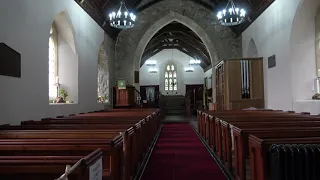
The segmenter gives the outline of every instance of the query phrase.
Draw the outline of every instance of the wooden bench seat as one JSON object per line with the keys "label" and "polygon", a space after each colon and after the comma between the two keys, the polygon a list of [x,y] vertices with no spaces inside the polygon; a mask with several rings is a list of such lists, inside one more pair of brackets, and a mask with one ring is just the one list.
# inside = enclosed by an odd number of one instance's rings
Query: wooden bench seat
{"label": "wooden bench seat", "polygon": [[[248,154],[249,144],[249,134],[253,134],[266,139],[273,138],[299,138],[315,137],[320,136],[320,127],[300,127],[298,126],[294,128],[281,127],[271,128],[265,129],[267,128],[263,128],[241,129],[233,126],[234,136],[234,153],[235,169],[235,173],[240,179],[244,179],[246,177],[245,172],[246,174],[246,158]],[[232,164],[231,160],[232,160],[231,148],[229,143],[227,143],[225,151],[226,156],[228,160],[229,168]]]}
{"label": "wooden bench seat", "polygon": [[[128,179],[133,178],[150,144],[160,125],[159,111],[155,109],[146,111],[136,112],[131,110],[127,111],[95,112],[85,114],[54,118],[46,118],[40,121],[28,121],[22,122],[20,126],[4,125],[0,127],[0,159],[5,156],[18,158],[26,157],[47,156],[74,157],[85,156],[95,149],[100,148],[103,155],[104,175],[113,180]],[[37,172],[32,171],[30,175]]]}
{"label": "wooden bench seat", "polygon": [[[232,165],[232,143],[234,140],[234,160],[235,162],[234,166],[235,179],[246,180],[246,158],[248,154],[249,142],[249,137],[255,136],[264,140],[289,138],[290,142],[294,142],[294,139],[299,138],[304,138],[304,139],[320,137],[320,117],[317,115],[311,115],[308,113],[299,113],[276,111],[247,111],[237,110],[235,111],[223,111],[219,112],[209,111],[198,111],[198,127],[200,135],[204,138],[213,149],[216,150],[221,160],[226,162],[226,166],[231,169]],[[259,174],[258,178],[252,177],[251,178],[256,180],[260,180],[262,169],[257,169],[251,176]],[[252,158],[256,158],[251,156],[250,159],[250,169],[253,168]]]}
{"label": "wooden bench seat", "polygon": [[68,180],[89,180],[89,175],[90,167],[102,158],[102,153],[100,149],[98,149],[86,156],[38,156],[0,156],[0,175],[1,179],[10,180],[32,179],[32,180],[55,179],[61,176],[65,170],[67,165],[72,165],[76,163],[80,160],[80,162],[75,166],[75,170],[68,175]]}
{"label": "wooden bench seat", "polygon": [[267,180],[270,175],[267,172],[267,168],[268,148],[273,144],[305,144],[316,143],[320,143],[320,137],[295,138],[286,138],[266,139],[262,139],[254,135],[249,135],[249,145],[251,174],[251,178],[254,180]]}
{"label": "wooden bench seat", "polygon": [[112,141],[107,142],[107,141],[99,139],[97,140],[92,139],[85,141],[81,140],[79,141],[75,140],[67,142],[64,142],[59,139],[48,141],[47,142],[44,138],[43,141],[39,141],[33,142],[35,141],[23,142],[15,141],[14,143],[10,142],[0,142],[0,160],[8,156],[26,156],[30,157],[35,156],[62,156],[66,157],[73,156],[85,156],[89,154],[96,149],[101,149],[103,158],[102,162],[103,166],[103,171],[107,174],[113,175],[115,173],[110,171],[110,169],[116,169],[116,167],[113,167],[116,163],[110,160],[116,157],[112,157],[113,153],[113,146]]}

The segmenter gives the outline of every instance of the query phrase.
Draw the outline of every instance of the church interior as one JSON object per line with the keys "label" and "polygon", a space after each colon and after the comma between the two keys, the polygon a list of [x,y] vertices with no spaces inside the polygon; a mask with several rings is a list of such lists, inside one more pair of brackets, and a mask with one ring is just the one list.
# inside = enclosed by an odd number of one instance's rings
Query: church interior
{"label": "church interior", "polygon": [[40,0],[1,0],[0,6],[0,95],[0,179],[11,180],[157,180],[292,180],[314,180],[320,177],[320,0],[314,0]]}

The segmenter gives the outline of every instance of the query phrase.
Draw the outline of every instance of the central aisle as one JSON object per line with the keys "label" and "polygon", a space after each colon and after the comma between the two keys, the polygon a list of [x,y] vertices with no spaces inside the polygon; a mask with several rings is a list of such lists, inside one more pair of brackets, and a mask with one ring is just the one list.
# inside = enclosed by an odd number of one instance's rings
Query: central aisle
{"label": "central aisle", "polygon": [[223,173],[208,152],[195,133],[190,125],[186,123],[177,123],[173,124],[164,124],[157,143],[152,154],[142,177],[142,180],[211,180],[224,180],[226,179]]}

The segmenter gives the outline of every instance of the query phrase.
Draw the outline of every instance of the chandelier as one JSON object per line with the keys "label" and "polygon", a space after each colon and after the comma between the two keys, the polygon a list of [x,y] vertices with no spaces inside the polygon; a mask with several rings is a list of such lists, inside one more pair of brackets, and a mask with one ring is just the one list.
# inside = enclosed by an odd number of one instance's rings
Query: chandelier
{"label": "chandelier", "polygon": [[234,4],[233,0],[229,0],[228,4],[227,5],[223,10],[218,12],[217,14],[217,18],[218,18],[220,24],[226,26],[231,26],[238,25],[244,22],[246,14],[246,11],[242,8],[236,7],[235,2]]}
{"label": "chandelier", "polygon": [[115,27],[113,28],[125,29],[134,27],[135,23],[136,17],[131,11],[130,13],[122,0],[120,3],[120,6],[117,12],[117,13],[114,11],[109,14],[110,26]]}
{"label": "chandelier", "polygon": [[195,66],[200,64],[201,62],[201,61],[197,59],[193,59],[189,61],[189,64]]}

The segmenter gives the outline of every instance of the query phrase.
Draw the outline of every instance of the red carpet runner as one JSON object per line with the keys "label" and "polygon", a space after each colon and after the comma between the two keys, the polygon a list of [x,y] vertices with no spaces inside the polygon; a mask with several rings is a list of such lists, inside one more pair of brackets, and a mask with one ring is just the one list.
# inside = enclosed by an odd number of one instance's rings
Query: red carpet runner
{"label": "red carpet runner", "polygon": [[179,123],[174,124],[164,124],[157,143],[150,158],[141,180],[225,180],[226,178],[220,169],[201,142],[189,124]]}

